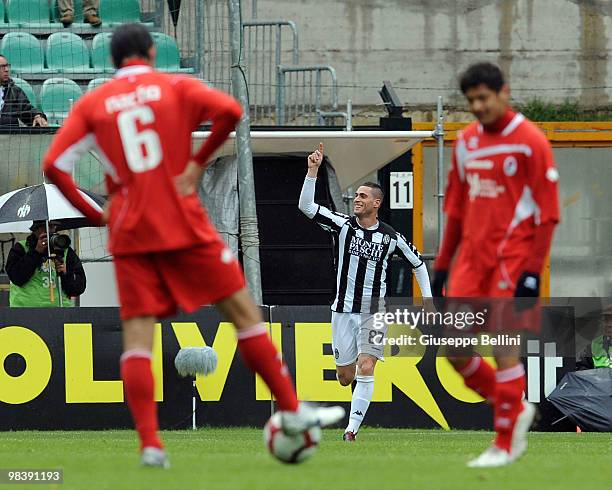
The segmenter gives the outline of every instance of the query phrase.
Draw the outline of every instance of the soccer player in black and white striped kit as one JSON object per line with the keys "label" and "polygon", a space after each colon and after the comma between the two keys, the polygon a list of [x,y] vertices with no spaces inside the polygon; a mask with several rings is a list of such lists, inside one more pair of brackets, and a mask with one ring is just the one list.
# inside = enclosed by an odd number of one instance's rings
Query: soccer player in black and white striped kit
{"label": "soccer player in black and white striped kit", "polygon": [[337,235],[338,256],[337,277],[337,294],[332,307],[332,346],[335,357],[338,381],[345,386],[357,381],[352,397],[351,410],[348,425],[342,438],[346,441],[354,441],[371,401],[374,387],[374,370],[377,360],[383,358],[384,339],[387,327],[373,328],[372,314],[384,310],[384,299],[386,292],[386,277],[387,267],[393,254],[397,254],[412,266],[423,297],[432,297],[427,269],[416,248],[390,226],[378,220],[378,211],[385,195],[378,184],[369,182],[362,185],[356,191],[354,201],[354,217],[335,212],[314,202],[315,187],[318,170],[323,160],[323,145],[319,144],[319,149],[308,156],[308,172],[304,182],[299,201],[299,208],[308,218],[312,219],[324,229]]}

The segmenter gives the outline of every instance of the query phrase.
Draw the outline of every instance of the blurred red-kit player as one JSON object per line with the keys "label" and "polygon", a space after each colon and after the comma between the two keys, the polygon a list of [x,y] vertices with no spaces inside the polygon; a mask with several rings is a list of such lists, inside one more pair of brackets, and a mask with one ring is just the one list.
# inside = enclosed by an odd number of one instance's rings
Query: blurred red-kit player
{"label": "blurred red-kit player", "polygon": [[[94,225],[109,224],[109,248],[113,255],[123,323],[124,352],[121,358],[121,372],[127,399],[140,439],[142,465],[168,467],[168,459],[157,434],[158,427],[151,362],[154,324],[158,318],[174,314],[178,308],[191,312],[206,304],[214,304],[236,326],[239,349],[246,364],[263,378],[272,391],[283,414],[283,431],[298,432],[318,423],[331,423],[343,416],[336,410],[299,408],[291,378],[269,337],[260,312],[249,294],[238,262],[209,221],[198,199],[197,189],[207,163],[232,131],[243,113],[239,103],[229,95],[211,88],[194,78],[154,71],[155,47],[146,27],[136,24],[126,24],[116,28],[111,41],[111,55],[117,70],[114,79],[80,98],[52,143],[44,159],[43,170],[48,177]],[[88,150],[95,150],[105,171],[110,203],[104,214],[98,213],[78,192],[71,176],[76,160]],[[192,132],[205,121],[212,121],[211,134],[196,154],[192,154]]]}
{"label": "blurred red-kit player", "polygon": [[[457,298],[530,298],[517,301],[519,311],[527,303],[535,303],[539,295],[540,275],[551,244],[554,228],[559,221],[558,176],[550,143],[539,129],[522,115],[509,108],[509,89],[499,68],[489,63],[479,63],[469,67],[461,77],[460,86],[476,119],[459,134],[454,146],[444,205],[447,220],[444,237],[434,267],[433,296],[441,296],[448,277],[447,296]],[[496,437],[491,447],[467,465],[474,467],[500,466],[513,462],[523,454],[527,447],[527,434],[534,417],[534,406],[522,400],[525,387],[524,369],[519,357],[520,348],[504,347],[494,352],[497,364],[497,371],[472,352],[455,352],[449,359],[463,377],[467,386],[478,392],[493,405]],[[499,305],[492,321],[503,322],[504,318],[516,319],[522,316]],[[496,329],[503,329],[504,325],[492,325]],[[452,260],[458,247],[458,256]],[[516,326],[505,325],[508,330]]]}

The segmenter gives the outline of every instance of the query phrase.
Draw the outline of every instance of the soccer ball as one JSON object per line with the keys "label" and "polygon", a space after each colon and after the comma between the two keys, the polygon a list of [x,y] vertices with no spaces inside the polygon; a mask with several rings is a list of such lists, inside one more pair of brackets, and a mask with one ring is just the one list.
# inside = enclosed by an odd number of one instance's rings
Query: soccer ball
{"label": "soccer ball", "polygon": [[264,428],[264,442],[271,455],[283,462],[293,464],[301,463],[309,458],[315,453],[322,436],[321,428],[317,426],[311,428],[305,432],[294,436],[287,435],[282,431],[281,424],[281,414],[277,412],[269,419]]}

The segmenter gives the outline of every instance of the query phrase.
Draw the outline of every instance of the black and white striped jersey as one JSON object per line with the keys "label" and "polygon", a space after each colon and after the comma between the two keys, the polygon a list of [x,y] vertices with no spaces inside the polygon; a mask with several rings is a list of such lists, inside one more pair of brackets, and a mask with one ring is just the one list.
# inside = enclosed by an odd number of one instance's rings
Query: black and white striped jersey
{"label": "black and white striped jersey", "polygon": [[337,235],[336,243],[338,260],[337,269],[336,297],[332,307],[334,312],[357,313],[375,313],[384,307],[384,298],[386,294],[386,275],[389,262],[392,256],[396,254],[412,266],[423,297],[431,297],[431,293],[427,269],[415,247],[389,225],[380,221],[371,228],[364,228],[359,225],[357,218],[333,211],[314,202],[316,178],[306,176],[298,206],[305,215],[316,222],[324,229]]}
{"label": "black and white striped jersey", "polygon": [[400,234],[387,224],[380,221],[372,228],[362,228],[355,216],[350,217],[341,213],[334,212],[323,206],[318,206],[317,213],[311,218],[324,229],[337,234],[338,257],[336,286],[337,294],[331,309],[336,312],[371,313],[379,311],[384,305],[384,298],[386,294],[386,275],[389,261],[395,253],[414,268],[425,267],[417,249]]}

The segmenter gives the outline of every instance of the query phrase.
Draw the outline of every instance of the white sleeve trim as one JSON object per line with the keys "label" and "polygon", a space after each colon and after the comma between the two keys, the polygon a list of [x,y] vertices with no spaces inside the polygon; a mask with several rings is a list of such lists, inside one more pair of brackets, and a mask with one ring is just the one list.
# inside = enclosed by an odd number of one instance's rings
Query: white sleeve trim
{"label": "white sleeve trim", "polygon": [[432,296],[429,275],[424,261],[420,266],[414,269],[413,270],[415,276],[420,288],[422,297],[427,298],[431,298]]}
{"label": "white sleeve trim", "polygon": [[88,133],[78,141],[70,146],[61,154],[57,158],[53,163],[53,166],[62,171],[69,174],[72,174],[75,164],[78,160],[78,159],[95,146],[95,138],[92,133]]}
{"label": "white sleeve trim", "polygon": [[[116,171],[110,160],[102,149],[94,135],[92,151],[93,155],[98,161],[107,175],[109,175],[114,182],[118,184],[121,182]],[[93,151],[95,147],[95,154]]]}
{"label": "white sleeve trim", "polygon": [[314,219],[321,227],[327,231],[334,231],[339,232],[349,219],[347,215],[340,213],[332,211],[328,208],[320,205],[316,205],[317,209]]}
{"label": "white sleeve trim", "polygon": [[418,268],[423,262],[417,250],[413,245],[408,243],[406,239],[399,233],[397,233],[397,247],[399,250],[401,256],[406,260],[411,263],[413,268]]}

